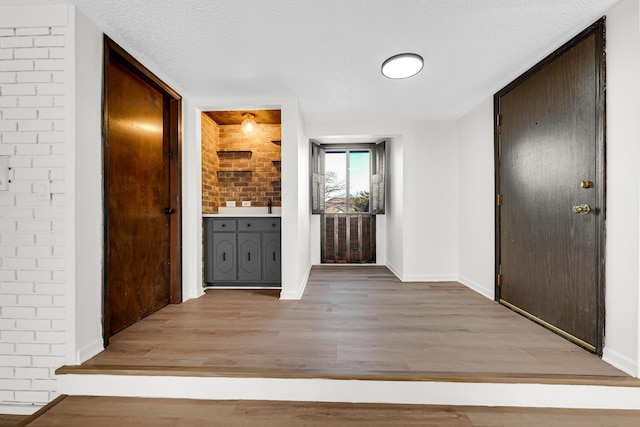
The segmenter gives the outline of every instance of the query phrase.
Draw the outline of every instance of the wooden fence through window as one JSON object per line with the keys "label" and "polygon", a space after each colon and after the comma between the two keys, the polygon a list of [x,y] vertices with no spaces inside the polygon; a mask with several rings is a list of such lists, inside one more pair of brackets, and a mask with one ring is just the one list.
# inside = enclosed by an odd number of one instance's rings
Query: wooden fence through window
{"label": "wooden fence through window", "polygon": [[352,213],[348,214],[324,214],[322,222],[322,263],[375,263],[375,243],[376,239],[375,232],[375,216],[368,213]]}

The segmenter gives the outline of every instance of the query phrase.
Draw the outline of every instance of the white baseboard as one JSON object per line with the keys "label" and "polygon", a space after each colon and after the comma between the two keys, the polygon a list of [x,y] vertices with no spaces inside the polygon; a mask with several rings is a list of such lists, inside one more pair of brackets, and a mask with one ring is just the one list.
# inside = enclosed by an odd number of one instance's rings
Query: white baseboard
{"label": "white baseboard", "polygon": [[495,299],[495,289],[489,289],[463,276],[459,276],[457,281],[478,293],[491,300]]}
{"label": "white baseboard", "polygon": [[401,280],[404,282],[446,282],[457,281],[458,277],[455,275],[450,275],[403,275]]}
{"label": "white baseboard", "polygon": [[93,357],[103,351],[104,349],[102,338],[98,338],[93,342],[88,345],[81,348],[77,351],[77,358],[76,363],[80,364]]}
{"label": "white baseboard", "polygon": [[399,280],[403,281],[402,274],[401,270],[394,265],[390,263],[387,263],[386,266]]}
{"label": "white baseboard", "polygon": [[638,377],[639,375],[637,363],[634,361],[614,350],[608,348],[605,343],[604,347],[603,352],[602,360],[608,363],[618,369],[634,377]]}
{"label": "white baseboard", "polygon": [[305,275],[301,281],[299,285],[298,290],[294,291],[282,291],[280,295],[280,300],[300,300],[306,288],[306,287],[311,269],[311,265],[308,265]]}
{"label": "white baseboard", "polygon": [[41,409],[43,405],[9,404],[0,404],[0,414],[15,415],[31,415]]}

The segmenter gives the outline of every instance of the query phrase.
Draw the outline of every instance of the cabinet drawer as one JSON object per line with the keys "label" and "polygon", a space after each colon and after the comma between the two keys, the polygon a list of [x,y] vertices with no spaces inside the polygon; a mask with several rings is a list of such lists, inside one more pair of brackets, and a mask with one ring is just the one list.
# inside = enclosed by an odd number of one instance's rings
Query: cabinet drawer
{"label": "cabinet drawer", "polygon": [[235,231],[236,229],[236,220],[234,219],[213,219],[213,231]]}
{"label": "cabinet drawer", "polygon": [[238,229],[242,231],[261,231],[280,230],[280,218],[266,219],[268,218],[260,218],[258,219],[238,219]]}

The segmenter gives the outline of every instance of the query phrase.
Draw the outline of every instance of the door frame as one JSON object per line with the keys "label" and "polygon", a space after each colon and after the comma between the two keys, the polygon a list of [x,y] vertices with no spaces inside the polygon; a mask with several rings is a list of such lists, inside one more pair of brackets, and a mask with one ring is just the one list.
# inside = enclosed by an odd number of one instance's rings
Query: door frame
{"label": "door frame", "polygon": [[108,201],[109,187],[109,112],[107,95],[109,86],[108,75],[108,69],[111,61],[117,61],[126,67],[134,74],[152,86],[162,94],[165,101],[164,116],[164,123],[169,126],[165,131],[165,136],[168,140],[169,172],[169,187],[170,203],[174,213],[169,216],[170,252],[169,256],[170,268],[169,286],[170,304],[182,303],[182,206],[181,199],[182,173],[181,169],[182,157],[182,97],[167,85],[106,35],[104,35],[103,88],[102,168],[103,172],[103,213],[104,217],[103,252],[103,278],[102,325],[104,346],[108,345],[110,336],[109,285],[109,205]]}
{"label": "door frame", "polygon": [[605,45],[605,16],[584,30],[538,63],[494,95],[494,135],[495,211],[495,271],[494,278],[495,300],[501,304],[500,292],[501,287],[500,206],[501,202],[500,171],[500,98],[571,49],[590,36],[595,34],[597,55],[596,62],[597,86],[596,93],[596,119],[595,142],[596,179],[599,184],[595,186],[598,215],[596,215],[596,248],[598,260],[596,278],[596,323],[597,331],[596,344],[594,349],[586,347],[561,330],[524,312],[520,313],[525,316],[575,343],[584,347],[601,357],[604,342],[605,306],[604,296],[605,286],[605,235],[606,213],[606,115],[605,102],[606,98],[605,87],[606,78]]}

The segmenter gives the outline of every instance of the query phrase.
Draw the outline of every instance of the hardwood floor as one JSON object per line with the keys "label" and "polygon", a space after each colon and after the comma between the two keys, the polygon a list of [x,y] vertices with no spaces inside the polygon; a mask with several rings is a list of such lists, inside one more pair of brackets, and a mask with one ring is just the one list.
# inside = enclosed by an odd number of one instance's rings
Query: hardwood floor
{"label": "hardwood floor", "polygon": [[[491,382],[606,385],[640,387],[640,382],[605,363],[601,359],[538,325],[456,283],[402,283],[384,267],[313,267],[302,301],[279,301],[277,291],[255,290],[212,290],[201,298],[166,307],[112,337],[109,348],[82,365],[59,368],[58,374],[108,374],[127,375],[366,379],[406,381]],[[258,401],[219,401],[72,396],[66,398],[38,418],[30,420],[29,426],[119,425],[188,426],[363,426],[389,425],[486,426],[640,426],[640,411],[519,408]]]}
{"label": "hardwood floor", "polygon": [[95,427],[128,426],[179,427],[216,426],[233,427],[238,426],[291,427],[330,426],[350,427],[361,426],[385,426],[498,427],[516,426],[521,427],[543,426],[548,427],[572,426],[593,427],[634,427],[640,424],[640,411],[629,411],[474,407],[327,403],[299,402],[232,401],[210,401],[194,400],[72,396],[63,399],[38,417],[22,425],[33,427],[45,426],[52,427],[90,426]]}
{"label": "hardwood floor", "polygon": [[552,383],[557,380],[604,384],[608,381],[636,381],[593,355],[534,323],[457,283],[401,283],[386,267],[332,267],[312,268],[303,300],[297,301],[280,301],[276,291],[252,290],[212,290],[201,298],[166,307],[111,338],[110,345],[105,351],[79,367],[62,367],[58,373],[118,372],[191,375],[222,375],[226,374],[280,377],[371,378],[409,380],[431,378],[494,381],[526,380],[530,376]]}

